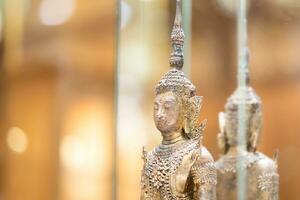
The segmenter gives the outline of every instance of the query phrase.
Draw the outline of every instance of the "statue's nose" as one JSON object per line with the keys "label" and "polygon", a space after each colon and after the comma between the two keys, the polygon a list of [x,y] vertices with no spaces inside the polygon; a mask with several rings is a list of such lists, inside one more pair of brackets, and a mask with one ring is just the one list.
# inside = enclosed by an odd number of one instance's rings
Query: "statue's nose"
{"label": "statue's nose", "polygon": [[159,115],[158,118],[160,120],[164,120],[164,116],[163,115]]}
{"label": "statue's nose", "polygon": [[165,117],[163,112],[161,111],[159,111],[157,115],[158,120],[164,120]]}
{"label": "statue's nose", "polygon": [[158,118],[160,118],[164,116],[164,112],[163,109],[160,108],[157,113]]}

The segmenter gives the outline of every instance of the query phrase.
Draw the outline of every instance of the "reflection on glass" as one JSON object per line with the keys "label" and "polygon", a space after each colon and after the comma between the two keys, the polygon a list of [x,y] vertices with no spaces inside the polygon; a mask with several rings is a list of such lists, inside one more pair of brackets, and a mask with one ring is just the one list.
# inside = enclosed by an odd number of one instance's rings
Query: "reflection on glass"
{"label": "reflection on glass", "polygon": [[[226,13],[230,15],[235,15],[237,12],[238,7],[239,3],[239,0],[217,0],[218,5],[224,13]],[[251,1],[246,1],[246,8],[248,11],[249,7],[250,9]]]}
{"label": "reflection on glass", "polygon": [[122,0],[120,4],[121,10],[121,29],[125,28],[128,24],[130,20],[132,17],[132,8],[126,1]]}
{"label": "reflection on glass", "polygon": [[0,5],[0,43],[2,41],[3,35],[3,16],[2,5]]}
{"label": "reflection on glass", "polygon": [[[170,30],[169,17],[175,19],[170,14],[171,3],[167,0],[159,1],[142,0],[144,1],[127,0],[125,1],[120,1],[121,15],[119,38],[119,46],[118,87],[117,96],[118,100],[117,105],[117,145],[118,149],[117,156],[117,199],[127,200],[138,199],[140,195],[140,179],[142,164],[142,147],[146,146],[148,150],[160,141],[160,134],[156,129],[152,118],[153,114],[152,108],[154,97],[153,87],[164,73],[170,68],[168,62],[170,51]],[[190,29],[190,15],[191,1],[183,1],[184,5],[184,24],[186,29]],[[186,44],[186,52],[189,51],[189,40]],[[189,65],[189,55],[186,55],[186,64]],[[190,34],[190,30],[186,30],[186,35]],[[175,1],[171,4],[175,5]]]}

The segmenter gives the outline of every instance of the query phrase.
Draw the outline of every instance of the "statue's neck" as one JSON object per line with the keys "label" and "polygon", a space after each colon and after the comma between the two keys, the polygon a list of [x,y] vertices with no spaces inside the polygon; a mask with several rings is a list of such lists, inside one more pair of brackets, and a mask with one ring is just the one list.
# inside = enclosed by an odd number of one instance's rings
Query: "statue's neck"
{"label": "statue's neck", "polygon": [[168,133],[163,133],[162,135],[163,137],[162,144],[167,145],[174,144],[182,141],[186,139],[184,137],[182,133],[182,132],[172,132]]}
{"label": "statue's neck", "polygon": [[238,146],[230,146],[230,147],[227,153],[226,154],[230,156],[243,155],[247,153],[247,150],[242,149]]}

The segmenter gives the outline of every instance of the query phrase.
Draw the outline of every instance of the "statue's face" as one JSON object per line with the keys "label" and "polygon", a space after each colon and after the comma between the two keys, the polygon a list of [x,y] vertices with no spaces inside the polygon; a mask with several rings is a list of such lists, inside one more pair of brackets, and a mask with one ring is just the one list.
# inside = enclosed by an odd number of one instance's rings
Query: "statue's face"
{"label": "statue's face", "polygon": [[238,125],[237,112],[227,112],[225,115],[225,130],[227,139],[229,143],[229,144],[234,146],[237,145],[238,141],[238,135],[237,137],[238,131]]}
{"label": "statue's face", "polygon": [[[256,113],[255,110],[251,110],[251,106],[247,107],[246,108],[246,115],[244,120],[244,124],[245,128],[247,144],[251,146],[256,145],[258,141],[260,133],[262,117],[261,119],[261,113],[258,109]],[[238,139],[238,129],[239,123],[238,116],[238,112],[236,109],[235,111],[227,112],[225,115],[225,130],[227,139],[229,144],[234,146],[237,145]]]}
{"label": "statue's face", "polygon": [[155,124],[158,130],[163,134],[167,134],[172,132],[181,130],[183,126],[182,104],[179,98],[172,92],[165,92],[167,93],[160,94],[156,96],[154,103],[154,118]]}

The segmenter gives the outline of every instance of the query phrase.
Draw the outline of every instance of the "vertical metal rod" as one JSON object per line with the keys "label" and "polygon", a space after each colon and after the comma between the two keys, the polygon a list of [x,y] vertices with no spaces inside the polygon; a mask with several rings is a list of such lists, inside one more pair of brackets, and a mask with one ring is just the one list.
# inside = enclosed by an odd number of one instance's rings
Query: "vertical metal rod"
{"label": "vertical metal rod", "polygon": [[247,0],[239,0],[237,16],[237,20],[238,44],[238,87],[243,87],[247,85],[248,83],[248,70],[249,72],[248,65],[248,45],[247,24]]}
{"label": "vertical metal rod", "polygon": [[186,35],[184,49],[184,58],[185,62],[183,70],[186,74],[190,75],[191,67],[191,46],[192,30],[191,26],[192,22],[192,0],[184,0],[182,3],[182,11],[183,27],[185,35]]}
{"label": "vertical metal rod", "polygon": [[[245,100],[245,92],[244,88],[248,85],[248,58],[247,35],[247,0],[239,0],[237,12],[237,27],[238,49],[238,78],[237,76],[238,82],[238,88],[240,92],[239,94],[241,100]],[[245,102],[241,101],[238,107],[238,147],[239,155],[246,151],[246,120],[245,122],[246,117],[246,113]],[[247,173],[246,169],[244,169],[243,165],[244,159],[238,159],[237,166],[237,190],[238,200],[245,200],[247,195],[246,193],[247,183]],[[242,158],[240,155],[238,158]]]}
{"label": "vertical metal rod", "polygon": [[112,180],[112,191],[111,197],[112,195],[112,200],[117,200],[118,198],[118,194],[117,187],[118,183],[117,172],[117,168],[118,144],[118,127],[119,105],[118,107],[119,99],[119,77],[118,77],[120,69],[120,58],[121,52],[120,48],[121,40],[121,18],[122,10],[121,5],[122,7],[122,1],[120,0],[115,0],[117,7],[116,17],[115,34],[116,41],[115,42],[115,48],[117,52],[114,59],[115,59],[115,64],[114,85],[114,94],[116,98],[114,98],[114,111],[115,109],[114,118],[115,122],[114,127],[114,136],[112,148],[113,155],[112,162],[112,176],[111,174]]}

